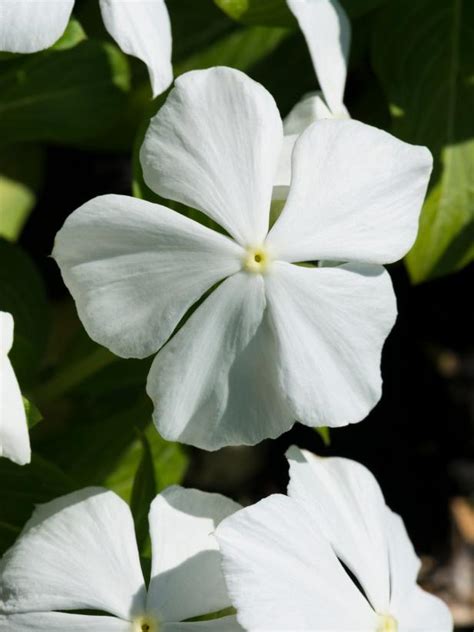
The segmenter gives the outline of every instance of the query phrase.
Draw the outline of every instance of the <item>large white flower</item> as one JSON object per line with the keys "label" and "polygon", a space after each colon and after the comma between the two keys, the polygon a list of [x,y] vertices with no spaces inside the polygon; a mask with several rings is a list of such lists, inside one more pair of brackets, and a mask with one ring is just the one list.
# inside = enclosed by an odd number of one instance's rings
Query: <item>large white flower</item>
{"label": "large white flower", "polygon": [[286,199],[291,179],[291,156],[297,137],[310,125],[316,121],[329,118],[345,119],[350,117],[343,101],[351,37],[351,29],[350,22],[345,11],[338,0],[287,0],[288,6],[296,18],[307,43],[313,64],[321,89],[304,96],[294,107],[285,119],[284,124],[285,136],[275,181],[274,199]]}
{"label": "large white flower", "polygon": [[89,488],[70,494],[38,507],[14,546],[5,554],[0,567],[0,630],[7,632],[77,632],[89,630],[96,632],[230,632],[241,629],[232,615],[208,621],[192,622],[186,620],[228,608],[230,604],[220,568],[220,557],[214,531],[221,520],[237,510],[239,505],[222,496],[172,486],[156,497],[151,506],[149,518],[152,547],[151,578],[147,589],[142,572],[131,513],[127,504],[112,492],[99,488]]}
{"label": "large white flower", "polygon": [[[140,59],[147,65],[154,95],[160,94],[169,86],[173,78],[171,62],[171,53],[172,37],[169,17],[164,0],[99,0],[100,7],[105,27],[123,51]],[[61,37],[68,23],[74,4],[74,0],[1,0],[0,5],[0,51],[20,53],[32,53],[49,47]]]}
{"label": "large white flower", "polygon": [[[90,336],[122,357],[144,357],[160,349],[149,374],[147,390],[155,405],[154,419],[162,436],[212,450],[228,444],[253,444],[288,430],[296,419],[310,426],[340,426],[363,419],[381,395],[380,354],[397,314],[391,279],[380,263],[397,261],[412,245],[431,167],[429,150],[405,144],[382,131],[354,121],[319,121],[300,136],[293,155],[294,175],[288,200],[277,222],[269,230],[269,216],[273,181],[283,136],[280,116],[270,93],[241,72],[223,67],[184,74],[151,124],[140,154],[146,182],[157,193],[201,210],[227,230],[227,237],[164,207],[140,200],[115,195],[94,198],[72,214],[56,237],[54,252],[65,282],[74,297],[80,317]],[[188,309],[210,289],[215,289],[165,345]],[[325,259],[347,262],[337,267],[304,267],[296,263]]]}
{"label": "large white flower", "polygon": [[248,631],[309,630],[313,632],[450,632],[453,624],[449,611],[442,601],[423,591],[416,582],[420,564],[400,517],[388,508],[376,480],[366,468],[356,462],[341,458],[322,459],[293,447],[289,452],[290,472],[289,496],[274,495],[225,519],[216,531],[223,558],[223,569],[231,598],[237,609],[239,622]]}
{"label": "large white flower", "polygon": [[10,313],[0,312],[0,457],[6,457],[22,466],[31,461],[31,453],[26,415],[21,393],[14,371],[8,356],[13,344],[14,321]]}

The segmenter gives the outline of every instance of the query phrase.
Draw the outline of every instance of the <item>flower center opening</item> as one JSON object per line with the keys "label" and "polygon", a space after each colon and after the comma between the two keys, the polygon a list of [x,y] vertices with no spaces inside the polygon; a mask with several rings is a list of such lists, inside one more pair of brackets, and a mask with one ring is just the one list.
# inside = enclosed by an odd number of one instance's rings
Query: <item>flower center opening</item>
{"label": "flower center opening", "polygon": [[243,262],[243,268],[248,272],[261,274],[267,272],[271,259],[267,250],[261,246],[256,247],[249,247],[246,251]]}
{"label": "flower center opening", "polygon": [[398,624],[395,618],[390,615],[383,614],[379,616],[379,622],[377,632],[398,632]]}
{"label": "flower center opening", "polygon": [[154,617],[147,615],[134,619],[133,624],[132,632],[159,632],[159,626],[158,622]]}

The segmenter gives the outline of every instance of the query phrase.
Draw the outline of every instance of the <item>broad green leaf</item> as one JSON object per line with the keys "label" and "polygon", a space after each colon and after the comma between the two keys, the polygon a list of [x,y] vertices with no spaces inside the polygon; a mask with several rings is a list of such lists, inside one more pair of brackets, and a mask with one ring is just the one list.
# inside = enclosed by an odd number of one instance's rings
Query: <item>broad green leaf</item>
{"label": "broad green leaf", "polygon": [[113,125],[121,112],[129,85],[129,66],[126,58],[114,45],[94,40],[86,40],[71,48],[64,50],[49,50],[8,62],[8,69],[0,75],[0,140],[3,144],[21,141],[42,140],[63,143],[77,143],[94,137]]}
{"label": "broad green leaf", "polygon": [[14,340],[10,358],[18,378],[23,387],[29,386],[36,373],[45,350],[49,331],[49,309],[42,279],[29,256],[19,247],[0,238],[0,310],[11,313],[14,319]]}
{"label": "broad green leaf", "polygon": [[15,144],[0,147],[0,237],[15,241],[19,236],[28,217],[36,202],[36,195],[42,181],[44,157],[42,148],[35,144]]}
{"label": "broad green leaf", "polygon": [[32,462],[24,466],[19,466],[6,459],[0,459],[0,479],[3,483],[0,488],[0,555],[12,544],[31,515],[35,506],[40,503],[44,503],[77,489],[77,485],[60,470],[50,463],[36,455],[33,455]]}
{"label": "broad green leaf", "polygon": [[130,506],[134,520],[138,546],[140,551],[142,550],[148,538],[149,534],[148,517],[150,506],[157,493],[157,487],[152,452],[146,436],[140,432],[140,439],[142,446],[142,455],[138,465],[133,483],[130,501]]}
{"label": "broad green leaf", "polygon": [[474,3],[469,0],[416,0],[403,0],[392,4],[379,14],[373,44],[373,62],[390,102],[395,135],[412,143],[428,145],[434,156],[434,170],[428,195],[423,210],[418,238],[406,261],[411,278],[415,283],[453,272],[474,259],[474,47],[471,42],[474,26]]}

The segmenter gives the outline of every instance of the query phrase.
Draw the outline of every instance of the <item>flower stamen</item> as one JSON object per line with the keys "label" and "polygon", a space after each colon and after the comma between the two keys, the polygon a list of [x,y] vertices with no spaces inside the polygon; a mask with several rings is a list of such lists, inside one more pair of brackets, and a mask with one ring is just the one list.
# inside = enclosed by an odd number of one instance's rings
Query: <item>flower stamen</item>
{"label": "flower stamen", "polygon": [[134,620],[133,623],[133,629],[132,627],[133,632],[159,632],[159,625],[157,620],[153,617],[149,615],[145,615]]}
{"label": "flower stamen", "polygon": [[395,618],[390,615],[385,614],[381,614],[379,617],[379,622],[377,632],[398,632],[398,624]]}
{"label": "flower stamen", "polygon": [[263,274],[267,271],[271,262],[271,258],[267,250],[261,246],[256,247],[248,247],[245,254],[243,262],[243,267],[247,272]]}

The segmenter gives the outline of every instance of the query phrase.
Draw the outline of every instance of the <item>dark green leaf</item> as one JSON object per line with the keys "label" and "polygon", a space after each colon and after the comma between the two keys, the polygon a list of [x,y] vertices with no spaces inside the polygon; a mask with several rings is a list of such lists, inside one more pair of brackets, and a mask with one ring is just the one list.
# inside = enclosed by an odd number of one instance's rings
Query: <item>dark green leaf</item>
{"label": "dark green leaf", "polygon": [[228,15],[235,20],[254,25],[281,26],[285,27],[290,26],[296,26],[296,21],[293,16],[287,5],[286,0],[215,0],[216,4]]}
{"label": "dark green leaf", "polygon": [[65,50],[71,48],[75,46],[85,39],[86,39],[86,35],[80,23],[76,19],[72,18],[69,22],[67,27],[64,33],[58,41],[51,47],[55,50]]}
{"label": "dark green leaf", "polygon": [[26,416],[27,420],[28,428],[31,429],[43,419],[43,417],[41,413],[35,404],[30,400],[23,396],[23,402],[25,409]]}
{"label": "dark green leaf", "polygon": [[390,102],[393,119],[393,131],[399,137],[412,143],[428,145],[434,155],[434,169],[429,192],[422,214],[418,239],[406,260],[412,281],[418,282],[445,274],[460,268],[474,258],[474,47],[471,40],[474,27],[474,4],[469,0],[402,0],[389,6],[379,14],[373,44],[373,62]]}
{"label": "dark green leaf", "polygon": [[157,493],[157,486],[152,452],[146,436],[140,432],[139,437],[142,447],[142,455],[135,476],[132,489],[130,501],[130,507],[134,518],[135,528],[139,550],[142,550],[148,538],[149,533],[148,516],[150,506]]}

